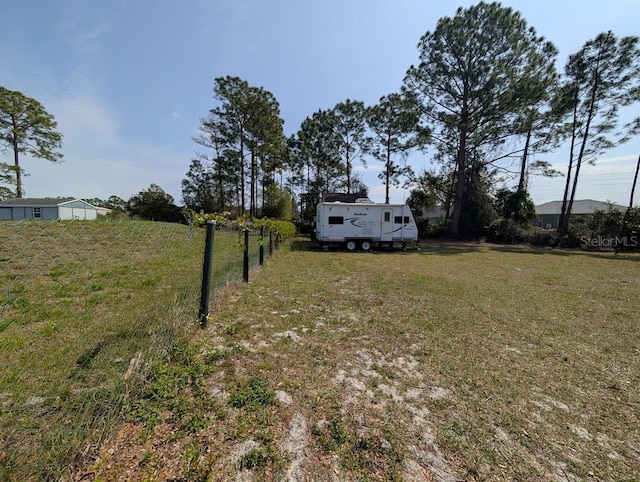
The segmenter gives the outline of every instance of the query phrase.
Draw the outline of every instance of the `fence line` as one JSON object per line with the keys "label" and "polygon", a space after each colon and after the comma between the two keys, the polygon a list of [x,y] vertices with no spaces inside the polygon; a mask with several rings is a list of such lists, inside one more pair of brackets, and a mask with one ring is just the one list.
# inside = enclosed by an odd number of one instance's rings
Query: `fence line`
{"label": "fence line", "polygon": [[[0,480],[60,480],[68,464],[91,444],[97,443],[132,392],[140,388],[148,366],[169,351],[180,334],[196,326],[201,291],[205,230],[193,226],[139,221],[22,221],[0,223],[0,414]],[[214,292],[243,277],[244,232],[218,230],[210,273],[210,292]],[[260,232],[249,231],[248,259],[251,266],[259,264]]]}

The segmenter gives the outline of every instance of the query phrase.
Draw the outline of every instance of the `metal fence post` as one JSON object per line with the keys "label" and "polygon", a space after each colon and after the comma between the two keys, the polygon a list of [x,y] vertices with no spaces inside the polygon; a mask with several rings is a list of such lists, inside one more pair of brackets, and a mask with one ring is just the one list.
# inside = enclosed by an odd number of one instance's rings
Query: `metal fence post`
{"label": "metal fence post", "polygon": [[244,240],[243,273],[243,278],[245,282],[249,282],[249,230],[245,228],[244,235]]}
{"label": "metal fence post", "polygon": [[260,230],[259,251],[259,264],[262,265],[264,264],[264,225],[262,225]]}
{"label": "metal fence post", "polygon": [[272,231],[270,228],[269,233],[269,255],[271,255],[273,251],[273,244]]}
{"label": "metal fence post", "polygon": [[199,319],[201,328],[206,328],[209,309],[209,297],[212,259],[213,255],[215,225],[215,221],[208,220],[206,226],[206,235],[204,255],[202,277],[201,294],[199,312]]}

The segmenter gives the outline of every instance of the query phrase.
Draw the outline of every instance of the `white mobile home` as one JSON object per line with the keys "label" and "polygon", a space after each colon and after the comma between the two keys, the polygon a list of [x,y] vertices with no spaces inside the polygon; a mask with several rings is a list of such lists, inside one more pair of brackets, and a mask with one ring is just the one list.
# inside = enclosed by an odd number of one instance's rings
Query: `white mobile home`
{"label": "white mobile home", "polygon": [[355,203],[341,202],[322,202],[318,204],[316,213],[315,239],[322,248],[334,245],[344,246],[349,250],[361,249],[367,251],[373,246],[386,247],[390,248],[397,244],[401,244],[403,248],[410,242],[416,243],[418,239],[418,230],[409,206],[400,204],[385,204],[373,203],[368,198],[358,199]]}
{"label": "white mobile home", "polygon": [[20,220],[51,220],[55,219],[66,220],[93,220],[97,219],[98,213],[97,208],[83,200],[70,198],[20,198],[0,201],[0,221],[5,220],[19,221]]}

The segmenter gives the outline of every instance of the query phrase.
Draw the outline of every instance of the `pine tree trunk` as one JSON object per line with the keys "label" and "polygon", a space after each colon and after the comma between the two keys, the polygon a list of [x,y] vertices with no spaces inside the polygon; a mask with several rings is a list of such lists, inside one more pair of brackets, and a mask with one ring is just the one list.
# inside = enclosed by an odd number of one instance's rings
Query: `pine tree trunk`
{"label": "pine tree trunk", "polygon": [[450,229],[450,235],[455,238],[459,237],[460,231],[459,227],[463,202],[463,198],[465,193],[466,171],[466,124],[463,122],[460,134],[460,141],[457,156],[457,163],[456,174],[455,191],[452,215]]}
{"label": "pine tree trunk", "polygon": [[389,189],[390,180],[391,160],[390,143],[390,139],[388,139],[387,148],[386,170],[385,185],[385,203],[388,204],[390,203],[390,198],[389,194],[390,188]]}
{"label": "pine tree trunk", "polygon": [[348,142],[346,145],[346,166],[347,186],[346,184],[347,190],[347,194],[351,194],[351,163],[349,149]]}
{"label": "pine tree trunk", "polygon": [[598,68],[594,74],[595,79],[591,94],[589,109],[586,122],[579,153],[576,164],[576,171],[574,176],[572,192],[568,203],[564,221],[564,225],[561,233],[565,236],[568,230],[569,222],[578,182],[579,174],[587,143],[591,121],[595,115],[595,108],[597,100],[597,93],[599,86]]}
{"label": "pine tree trunk", "polygon": [[16,198],[22,198],[23,196],[21,169],[19,165],[19,152],[17,135],[14,132],[12,141],[13,145],[14,157],[14,162],[16,181]]}
{"label": "pine tree trunk", "polygon": [[571,140],[569,165],[567,171],[567,178],[563,195],[563,200],[558,225],[559,232],[565,232],[568,227],[568,218],[566,214],[569,191],[571,183],[571,174],[573,166],[575,143],[577,136],[576,130],[578,101],[578,89],[576,85],[574,101],[573,120]]}
{"label": "pine tree trunk", "polygon": [[528,157],[528,152],[530,144],[531,134],[531,127],[529,126],[523,154],[521,164],[520,177],[518,187],[518,193],[526,188],[527,163]]}
{"label": "pine tree trunk", "polygon": [[633,203],[635,190],[638,177],[640,170],[640,156],[639,154],[634,179],[632,185],[630,196],[629,205],[627,210],[627,214],[633,207]]}
{"label": "pine tree trunk", "polygon": [[244,215],[245,211],[245,168],[244,145],[244,130],[241,125],[240,136],[240,190],[241,194],[240,197],[239,204],[241,208],[239,215]]}
{"label": "pine tree trunk", "polygon": [[253,149],[251,149],[250,172],[250,196],[249,217],[255,217],[256,213],[256,165],[255,153]]}

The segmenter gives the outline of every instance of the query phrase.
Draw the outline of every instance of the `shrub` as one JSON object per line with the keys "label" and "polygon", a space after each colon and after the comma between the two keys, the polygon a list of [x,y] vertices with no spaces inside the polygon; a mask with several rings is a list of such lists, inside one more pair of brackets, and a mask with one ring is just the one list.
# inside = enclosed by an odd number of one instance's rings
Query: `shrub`
{"label": "shrub", "polygon": [[441,219],[417,218],[416,222],[418,229],[418,234],[420,239],[431,238],[440,238],[448,236],[449,223]]}
{"label": "shrub", "polygon": [[585,220],[580,219],[570,223],[566,234],[562,238],[558,239],[558,245],[562,247],[571,248],[580,248],[583,244],[583,239],[591,237],[591,230],[589,229]]}
{"label": "shrub", "polygon": [[184,214],[188,221],[196,225],[202,225],[211,220],[215,221],[217,226],[229,226],[232,222],[231,218],[230,220],[231,213],[227,211],[220,213],[205,213],[204,211],[196,212],[190,209],[185,209]]}
{"label": "shrub", "polygon": [[536,213],[535,206],[526,189],[517,189],[513,191],[507,188],[501,188],[496,193],[494,203],[494,207],[498,215],[503,218],[511,219],[521,226],[528,226],[536,217]]}
{"label": "shrub", "polygon": [[526,242],[532,245],[537,246],[547,246],[551,247],[557,245],[557,231],[550,229],[544,229],[539,227],[535,227],[531,226],[533,227],[528,228],[525,233],[526,237]]}
{"label": "shrub", "polygon": [[430,221],[428,218],[416,218],[415,221],[417,226],[418,232],[418,237],[421,239],[426,238],[428,237]]}
{"label": "shrub", "polygon": [[256,219],[253,222],[254,226],[259,227],[265,226],[265,228],[270,230],[282,239],[290,238],[296,235],[296,228],[295,224],[290,221],[281,220],[266,218]]}
{"label": "shrub", "polygon": [[490,224],[487,233],[487,241],[498,243],[505,243],[509,244],[526,242],[527,235],[527,231],[511,219],[503,218],[499,218]]}
{"label": "shrub", "polygon": [[[536,226],[521,227],[512,219],[499,218],[490,225],[487,237],[487,241],[491,242],[511,244],[516,243],[525,243],[537,246],[553,246],[557,245],[557,230],[544,229]],[[574,245],[577,233],[572,233],[570,238],[567,238],[567,241]]]}
{"label": "shrub", "polygon": [[241,216],[234,220],[230,219],[231,212],[213,213],[205,213],[202,211],[198,213],[192,210],[187,209],[184,214],[190,222],[197,225],[202,225],[211,220],[215,221],[217,226],[232,229],[248,229],[264,227],[274,233],[281,240],[295,236],[296,232],[296,226],[290,221],[268,218],[256,219],[252,219],[246,216]]}

